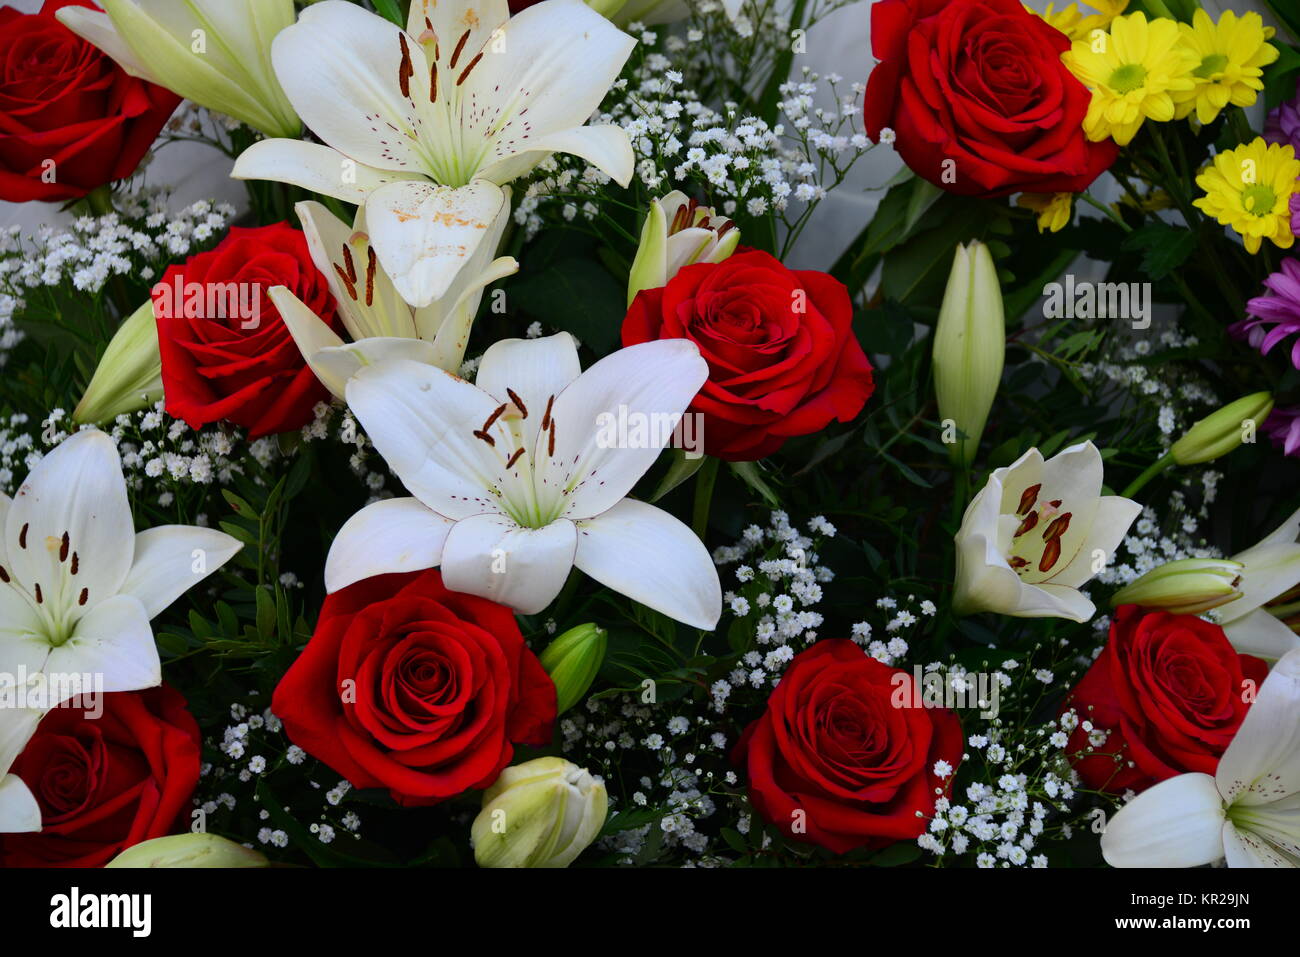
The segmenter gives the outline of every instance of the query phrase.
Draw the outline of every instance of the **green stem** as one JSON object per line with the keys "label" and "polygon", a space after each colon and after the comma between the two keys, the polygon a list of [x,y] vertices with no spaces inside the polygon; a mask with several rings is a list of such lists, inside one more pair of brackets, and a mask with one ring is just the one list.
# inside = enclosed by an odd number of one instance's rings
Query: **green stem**
{"label": "green stem", "polygon": [[712,456],[707,456],[697,472],[696,479],[692,526],[697,536],[703,541],[705,540],[714,489],[718,472],[720,460]]}
{"label": "green stem", "polygon": [[1132,229],[1113,208],[1099,201],[1086,192],[1082,192],[1078,197],[1100,211],[1113,221],[1126,232],[1132,232]]}
{"label": "green stem", "polygon": [[1160,474],[1175,462],[1171,451],[1164,455],[1150,466],[1121,492],[1121,497],[1130,498],[1139,491],[1154,478]]}
{"label": "green stem", "polygon": [[114,212],[111,189],[107,184],[103,184],[91,191],[84,198],[92,213],[97,216],[104,216]]}

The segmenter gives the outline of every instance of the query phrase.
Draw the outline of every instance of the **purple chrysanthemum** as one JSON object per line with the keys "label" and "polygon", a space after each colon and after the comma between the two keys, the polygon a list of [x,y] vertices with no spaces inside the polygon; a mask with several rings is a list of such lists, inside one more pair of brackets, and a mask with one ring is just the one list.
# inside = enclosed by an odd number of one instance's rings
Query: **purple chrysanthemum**
{"label": "purple chrysanthemum", "polygon": [[1297,155],[1300,155],[1300,83],[1298,83],[1296,97],[1290,101],[1282,103],[1267,115],[1263,136],[1267,142],[1279,145],[1291,145],[1296,149]]}
{"label": "purple chrysanthemum", "polygon": [[1272,440],[1283,448],[1285,454],[1289,456],[1300,456],[1300,407],[1275,408],[1263,424],[1262,429]]}
{"label": "purple chrysanthemum", "polygon": [[[1270,294],[1252,298],[1247,304],[1247,312],[1252,318],[1236,323],[1229,327],[1229,332],[1237,338],[1247,340],[1251,346],[1266,354],[1284,338],[1300,332],[1300,260],[1288,259],[1283,261],[1281,269],[1263,281]],[[1292,345],[1291,358],[1293,366],[1300,370],[1300,339]]]}

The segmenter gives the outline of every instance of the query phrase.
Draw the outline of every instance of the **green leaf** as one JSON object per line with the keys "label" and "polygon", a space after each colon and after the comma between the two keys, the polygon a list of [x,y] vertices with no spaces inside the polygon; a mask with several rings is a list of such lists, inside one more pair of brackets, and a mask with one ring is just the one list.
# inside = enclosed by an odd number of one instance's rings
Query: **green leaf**
{"label": "green leaf", "polygon": [[697,472],[706,459],[703,455],[688,456],[686,450],[674,448],[667,451],[671,462],[669,469],[648,501],[653,503],[658,501]]}
{"label": "green leaf", "polygon": [[404,28],[406,24],[399,3],[395,0],[372,0],[376,11],[386,19],[399,26]]}
{"label": "green leaf", "polygon": [[1142,253],[1140,269],[1153,280],[1157,281],[1166,277],[1183,264],[1196,249],[1197,241],[1194,233],[1186,229],[1174,227],[1164,223],[1152,223],[1133,232],[1125,240],[1122,247],[1125,251]]}
{"label": "green leaf", "polygon": [[256,611],[256,628],[259,636],[267,640],[276,634],[277,615],[276,604],[271,594],[270,586],[261,586],[255,589]]}
{"label": "green leaf", "polygon": [[761,495],[766,503],[773,508],[781,507],[781,501],[769,484],[762,477],[760,468],[756,462],[730,462],[728,464],[732,472],[743,480],[748,486]]}
{"label": "green leaf", "polygon": [[508,294],[512,300],[525,303],[527,312],[542,323],[571,333],[598,354],[605,355],[617,347],[622,320],[625,314],[626,294],[624,286],[596,262],[587,258],[568,258],[512,284]]}

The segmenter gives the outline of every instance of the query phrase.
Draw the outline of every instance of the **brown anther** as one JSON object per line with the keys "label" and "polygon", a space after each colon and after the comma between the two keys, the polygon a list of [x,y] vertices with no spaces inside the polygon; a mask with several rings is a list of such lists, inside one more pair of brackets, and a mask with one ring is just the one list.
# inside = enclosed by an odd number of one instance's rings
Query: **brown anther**
{"label": "brown anther", "polygon": [[1061,514],[1056,518],[1044,529],[1043,536],[1044,540],[1051,541],[1058,539],[1067,532],[1073,513],[1067,512]]}
{"label": "brown anther", "polygon": [[1057,500],[1053,500],[1049,503],[1051,507],[1055,508],[1059,508],[1063,502],[1057,498]]}
{"label": "brown anther", "polygon": [[11,579],[9,575],[3,566],[0,566],[0,581],[7,584],[10,583]]}
{"label": "brown anther", "polygon": [[401,48],[402,58],[399,68],[399,83],[402,95],[409,99],[410,95],[410,80],[414,72],[413,66],[405,34],[399,32],[399,40]]}
{"label": "brown anther", "polygon": [[1028,560],[1020,556],[1011,556],[1008,560],[1008,564],[1013,568],[1017,569],[1025,567],[1029,565]]}
{"label": "brown anther", "polygon": [[470,31],[468,28],[460,37],[454,49],[449,63],[449,67],[454,69],[457,63],[459,57],[470,35]]}
{"label": "brown anther", "polygon": [[508,408],[508,404],[502,404],[493,411],[487,419],[482,427],[482,431],[486,432]]}
{"label": "brown anther", "polygon": [[1013,537],[1018,537],[1033,529],[1036,525],[1039,519],[1039,513],[1035,510],[1030,512],[1025,516],[1020,525],[1014,533]]}
{"label": "brown anther", "polygon": [[18,541],[21,549],[27,549],[26,540],[29,527],[29,523],[25,523],[21,528]]}
{"label": "brown anther", "polygon": [[676,234],[687,227],[691,211],[688,206],[684,204],[678,208],[669,227],[668,231],[670,235]]}
{"label": "brown anther", "polygon": [[541,428],[544,430],[549,429],[551,412],[555,396],[553,395],[549,397],[545,411],[541,423]]}
{"label": "brown anther", "polygon": [[524,453],[525,449],[521,447],[515,451],[506,463],[506,468],[508,469],[512,468],[517,461]]}
{"label": "brown anther", "polygon": [[59,561],[62,562],[67,560],[70,548],[70,537],[69,532],[65,531],[62,536],[59,554]]}
{"label": "brown anther", "polygon": [[717,237],[720,238],[728,233],[731,229],[735,228],[735,223],[727,219],[722,226],[717,229]]}
{"label": "brown anther", "polygon": [[35,597],[38,604],[43,604],[43,596],[40,584],[36,583],[34,586]]}
{"label": "brown anther", "polygon": [[526,419],[528,414],[527,408],[520,397],[511,389],[507,388],[507,395],[519,411],[521,418]]}
{"label": "brown anther", "polygon": [[436,103],[438,98],[438,68],[436,62],[431,66],[430,73],[430,99],[431,103]]}
{"label": "brown anther", "polygon": [[88,602],[88,588],[83,588],[79,594],[78,605],[83,606]]}
{"label": "brown anther", "polygon": [[359,298],[354,281],[350,279],[344,270],[335,262],[334,267],[337,274],[344,285],[351,298],[355,301]]}
{"label": "brown anther", "polygon": [[[357,278],[357,274],[354,262],[349,245],[345,243],[342,248],[342,252],[346,270],[343,274],[348,282],[355,283]],[[340,268],[336,265],[336,269]]]}
{"label": "brown anther", "polygon": [[79,558],[78,553],[74,551],[71,557],[71,563],[70,570],[71,574],[75,576],[79,570]]}
{"label": "brown anther", "polygon": [[1023,492],[1018,506],[1016,510],[1016,514],[1023,515],[1033,506],[1041,489],[1041,483],[1029,487]]}
{"label": "brown anther", "polygon": [[1045,572],[1049,571],[1056,563],[1060,557],[1061,553],[1061,546],[1059,538],[1053,538],[1048,541],[1039,562],[1038,567],[1040,571]]}
{"label": "brown anther", "polygon": [[481,50],[467,65],[458,77],[456,81],[457,86],[461,86],[471,71],[482,58],[483,54]]}
{"label": "brown anther", "polygon": [[365,294],[366,305],[369,306],[373,304],[375,275],[377,266],[377,261],[375,252],[372,247],[367,247],[368,259],[366,281],[366,296]]}
{"label": "brown anther", "polygon": [[555,428],[555,420],[551,418],[548,434],[548,456],[554,456],[555,450],[555,437],[556,433]]}
{"label": "brown anther", "polygon": [[495,447],[495,439],[485,431],[479,430],[473,432],[474,436],[484,441],[491,446]]}

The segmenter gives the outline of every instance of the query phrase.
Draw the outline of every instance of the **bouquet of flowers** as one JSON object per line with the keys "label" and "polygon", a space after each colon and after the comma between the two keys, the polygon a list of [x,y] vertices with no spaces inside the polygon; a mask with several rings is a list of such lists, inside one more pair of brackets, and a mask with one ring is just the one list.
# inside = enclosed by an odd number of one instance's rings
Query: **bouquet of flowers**
{"label": "bouquet of flowers", "polygon": [[[589,0],[51,0],[0,10],[0,199],[25,220],[0,235],[0,864],[23,867],[1168,866],[1300,865],[1300,258],[1300,15],[1288,0],[1208,9],[1196,0]],[[182,149],[221,160],[211,199],[178,201],[191,176],[158,171]],[[858,31],[848,79],[825,68],[846,23]]]}

